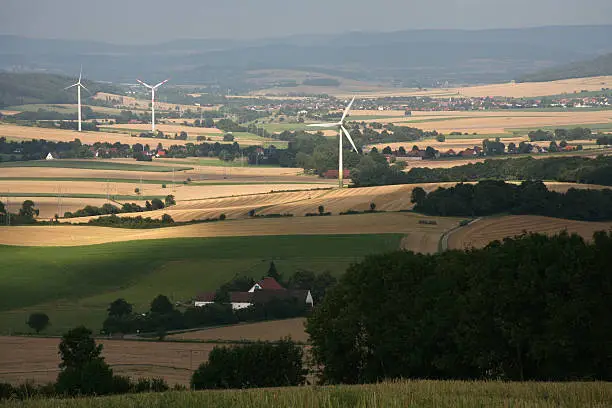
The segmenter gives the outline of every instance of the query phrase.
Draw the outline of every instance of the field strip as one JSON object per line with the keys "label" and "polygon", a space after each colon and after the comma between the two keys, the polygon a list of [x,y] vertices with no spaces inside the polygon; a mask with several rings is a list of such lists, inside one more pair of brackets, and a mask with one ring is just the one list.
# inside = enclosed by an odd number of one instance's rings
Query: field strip
{"label": "field strip", "polygon": [[85,198],[83,199],[98,198],[105,199],[108,197],[112,200],[117,200],[121,201],[134,200],[139,201],[150,200],[157,198],[162,200],[166,197],[162,195],[141,196],[131,195],[120,195],[110,194],[108,195],[104,194],[71,193],[43,193],[21,192],[17,193],[5,192],[0,192],[0,197],[50,197],[59,198],[57,197],[66,198]]}
{"label": "field strip", "polygon": [[[437,221],[437,225],[425,225],[418,222],[423,216],[412,213],[374,213],[346,216],[271,218],[243,219],[220,222],[196,224],[156,229],[138,230],[89,226],[64,225],[50,226],[0,226],[0,244],[24,246],[77,246],[136,240],[150,240],[167,238],[253,236],[323,235],[368,234],[409,234],[416,238],[409,249],[419,252],[436,252],[440,235],[457,224],[461,218],[441,217],[426,217]],[[424,235],[427,239],[421,240]]]}

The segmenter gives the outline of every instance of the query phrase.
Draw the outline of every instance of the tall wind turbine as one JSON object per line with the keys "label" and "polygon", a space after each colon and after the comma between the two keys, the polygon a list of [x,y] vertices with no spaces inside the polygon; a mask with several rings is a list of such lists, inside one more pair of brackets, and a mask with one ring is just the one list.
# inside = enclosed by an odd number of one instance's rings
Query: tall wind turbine
{"label": "tall wind turbine", "polygon": [[136,80],[142,85],[150,89],[151,89],[151,98],[152,120],[152,132],[155,132],[155,91],[162,85],[168,82],[169,78],[161,82],[154,86],[149,85],[142,81],[138,79]]}
{"label": "tall wind turbine", "polygon": [[313,124],[307,126],[314,127],[338,127],[339,137],[339,154],[338,177],[339,187],[342,188],[343,186],[343,132],[351,144],[355,152],[359,152],[355,145],[348,131],[344,126],[344,121],[353,103],[354,103],[355,97],[353,97],[351,101],[344,111],[342,117],[340,121],[335,123]]}
{"label": "tall wind turbine", "polygon": [[81,69],[79,76],[78,82],[72,85],[65,88],[64,89],[66,90],[76,86],[77,87],[78,103],[78,131],[81,132],[82,130],[82,124],[81,103],[81,88],[82,88],[89,92],[85,86],[81,83],[82,75],[82,66]]}

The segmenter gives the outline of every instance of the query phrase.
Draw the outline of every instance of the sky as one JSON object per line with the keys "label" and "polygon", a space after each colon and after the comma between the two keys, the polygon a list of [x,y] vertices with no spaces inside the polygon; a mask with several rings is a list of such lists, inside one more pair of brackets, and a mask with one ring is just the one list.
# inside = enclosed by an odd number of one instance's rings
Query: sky
{"label": "sky", "polygon": [[185,38],[215,38],[238,39],[281,37],[290,35],[340,33],[352,31],[392,31],[414,29],[456,28],[462,29],[509,28],[555,25],[612,24],[612,0],[413,0],[205,0],[0,0],[0,34],[11,34],[37,38],[82,39],[121,44],[150,44]]}

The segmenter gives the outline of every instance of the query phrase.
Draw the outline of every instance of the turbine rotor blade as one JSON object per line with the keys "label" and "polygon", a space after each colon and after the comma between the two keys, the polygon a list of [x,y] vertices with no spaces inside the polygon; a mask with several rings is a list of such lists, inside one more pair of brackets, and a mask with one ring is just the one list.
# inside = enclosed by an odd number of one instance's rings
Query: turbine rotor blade
{"label": "turbine rotor blade", "polygon": [[343,123],[345,118],[347,115],[353,103],[354,103],[355,97],[353,97],[351,101],[347,107],[346,108],[344,112],[341,120],[340,123]]}
{"label": "turbine rotor blade", "polygon": [[64,90],[66,90],[76,86],[81,85],[78,83],[76,83],[74,84],[64,88]]}
{"label": "turbine rotor blade", "polygon": [[308,127],[330,127],[337,126],[340,124],[338,123],[325,123],[321,124],[310,124],[306,126]]}
{"label": "turbine rotor blade", "polygon": [[342,130],[345,134],[347,138],[351,144],[356,153],[358,150],[355,145],[350,135],[350,134],[345,127],[341,125],[341,128]]}
{"label": "turbine rotor blade", "polygon": [[170,80],[168,79],[165,80],[159,83],[154,86],[153,87],[153,88],[157,88],[166,83]]}
{"label": "turbine rotor blade", "polygon": [[80,86],[84,89],[91,95],[93,94],[83,85],[81,83]]}
{"label": "turbine rotor blade", "polygon": [[79,79],[78,83],[82,82],[81,81],[82,75],[82,65],[81,65],[79,77]]}
{"label": "turbine rotor blade", "polygon": [[142,81],[138,79],[137,78],[137,82],[138,82],[144,86],[148,88],[152,89],[153,87]]}

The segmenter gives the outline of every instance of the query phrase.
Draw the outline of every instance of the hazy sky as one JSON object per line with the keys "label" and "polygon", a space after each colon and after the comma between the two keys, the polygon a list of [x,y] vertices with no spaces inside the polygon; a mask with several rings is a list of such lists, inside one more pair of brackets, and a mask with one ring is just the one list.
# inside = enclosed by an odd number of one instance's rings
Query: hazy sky
{"label": "hazy sky", "polygon": [[31,37],[83,39],[117,43],[154,43],[180,38],[242,38],[277,37],[293,34],[334,33],[352,31],[390,31],[417,28],[465,28],[469,29],[581,24],[612,24],[612,0],[348,0],[114,0],[0,0],[0,33],[22,35]]}

